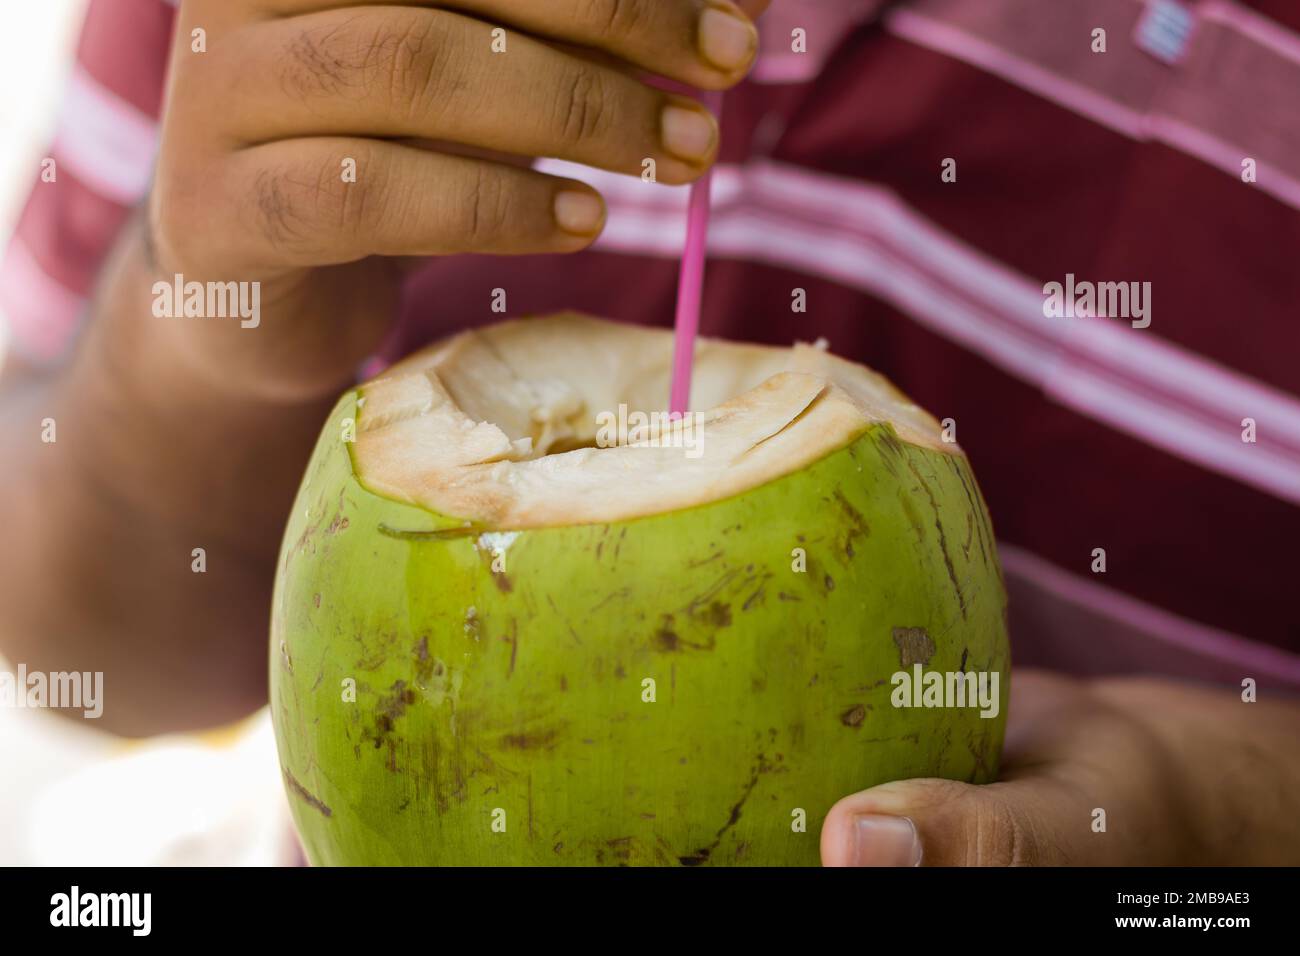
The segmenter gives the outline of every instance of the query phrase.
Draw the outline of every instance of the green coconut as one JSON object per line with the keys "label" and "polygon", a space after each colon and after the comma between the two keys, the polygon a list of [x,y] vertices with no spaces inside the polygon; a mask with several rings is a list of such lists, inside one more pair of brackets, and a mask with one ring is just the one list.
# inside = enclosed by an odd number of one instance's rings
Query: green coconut
{"label": "green coconut", "polygon": [[[816,865],[821,821],[836,799],[884,781],[923,776],[985,783],[996,775],[1009,687],[1004,593],[988,516],[966,458],[934,420],[874,372],[809,345],[786,349],[703,340],[697,348],[693,414],[669,423],[650,414],[668,395],[672,334],[566,315],[498,324],[436,344],[341,398],[326,424],[287,525],[274,597],[271,650],[272,706],[282,772],[300,837],[312,864],[591,865]],[[906,681],[935,674],[960,687],[1001,675],[992,708],[922,694]]]}

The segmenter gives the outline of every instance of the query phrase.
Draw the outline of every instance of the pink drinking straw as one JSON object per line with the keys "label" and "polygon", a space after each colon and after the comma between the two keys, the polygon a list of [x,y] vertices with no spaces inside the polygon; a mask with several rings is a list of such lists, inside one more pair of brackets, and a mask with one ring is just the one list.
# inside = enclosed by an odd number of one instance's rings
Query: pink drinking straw
{"label": "pink drinking straw", "polygon": [[[707,250],[712,170],[709,170],[690,189],[686,236],[680,272],[675,322],[675,344],[670,399],[670,414],[683,414],[688,410],[690,395],[695,342],[698,333],[702,299],[702,288]],[[714,114],[720,117],[722,93],[710,92],[703,95],[703,102]]]}

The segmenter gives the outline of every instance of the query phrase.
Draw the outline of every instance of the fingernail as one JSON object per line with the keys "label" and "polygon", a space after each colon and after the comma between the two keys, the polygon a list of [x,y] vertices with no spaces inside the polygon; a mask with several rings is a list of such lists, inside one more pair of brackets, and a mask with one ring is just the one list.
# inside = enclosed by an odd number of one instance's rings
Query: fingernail
{"label": "fingernail", "polygon": [[699,48],[701,55],[715,67],[725,72],[731,72],[747,65],[757,49],[758,34],[753,24],[720,9],[708,8],[701,15],[699,23]]}
{"label": "fingernail", "polygon": [[922,853],[921,843],[915,825],[909,818],[878,815],[857,815],[853,822],[853,844],[851,857],[853,866],[913,867],[920,865]]}
{"label": "fingernail", "polygon": [[604,207],[602,201],[590,193],[575,191],[566,191],[558,194],[555,199],[554,208],[555,219],[559,227],[566,232],[579,235],[590,235],[599,230],[604,218]]}
{"label": "fingernail", "polygon": [[676,156],[689,162],[698,163],[706,159],[712,151],[716,137],[716,122],[709,113],[699,110],[670,105],[664,109],[662,116],[662,134],[664,147]]}

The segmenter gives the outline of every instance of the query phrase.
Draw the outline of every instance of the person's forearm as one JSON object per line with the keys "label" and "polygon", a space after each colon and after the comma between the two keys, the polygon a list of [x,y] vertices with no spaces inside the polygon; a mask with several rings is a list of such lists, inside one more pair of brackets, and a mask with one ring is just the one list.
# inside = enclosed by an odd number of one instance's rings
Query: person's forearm
{"label": "person's forearm", "polygon": [[[277,545],[300,474],[330,403],[328,397],[289,404],[250,401],[185,359],[186,324],[223,320],[154,318],[151,308],[153,274],[133,223],[105,277],[95,315],[70,366],[53,377],[0,383],[0,460],[5,462],[0,518],[7,539],[0,548],[0,653],[34,671],[101,671],[105,674],[102,728],[131,735],[209,725],[249,712],[265,700],[265,637]],[[55,442],[41,440],[45,419],[54,420]],[[206,571],[195,572],[193,551],[203,548]]]}
{"label": "person's forearm", "polygon": [[1258,703],[1243,702],[1240,692],[1161,680],[1128,678],[1095,681],[1094,692],[1153,733],[1169,756],[1167,772],[1177,776],[1174,786],[1199,847],[1190,848],[1189,860],[1210,865],[1294,865],[1300,861],[1300,822],[1295,813],[1295,794],[1300,791],[1300,702],[1266,685],[1260,688]]}

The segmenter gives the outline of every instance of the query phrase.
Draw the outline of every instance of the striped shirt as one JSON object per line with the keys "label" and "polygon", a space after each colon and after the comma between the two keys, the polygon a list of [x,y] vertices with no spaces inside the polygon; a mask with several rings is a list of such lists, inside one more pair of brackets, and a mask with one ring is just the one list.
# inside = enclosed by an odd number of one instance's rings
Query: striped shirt
{"label": "striped shirt", "polygon": [[[725,99],[703,334],[783,344],[825,336],[837,352],[879,368],[939,417],[953,419],[991,506],[1011,597],[1013,649],[1018,664],[1044,664],[1083,674],[1145,672],[1300,689],[1300,617],[1295,608],[1300,530],[1300,7],[1290,0],[776,0],[763,25],[764,49],[753,75]],[[92,0],[53,153],[60,166],[57,186],[36,184],[0,267],[0,305],[11,323],[12,347],[30,361],[56,363],[74,338],[104,254],[149,181],[174,10],[165,0]],[[670,322],[684,230],[686,191],[543,160],[541,168],[578,175],[602,190],[611,207],[607,229],[592,251],[568,257],[438,259],[412,278],[385,356],[391,358],[463,326],[495,321],[493,289],[505,286],[514,315],[572,308],[648,325]],[[1048,283],[1149,283],[1143,318],[1047,315]],[[793,50],[793,30],[806,31],[806,53]],[[797,289],[806,292],[807,312],[791,309]]]}

